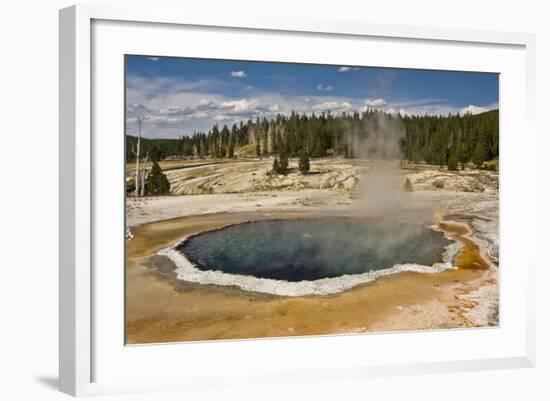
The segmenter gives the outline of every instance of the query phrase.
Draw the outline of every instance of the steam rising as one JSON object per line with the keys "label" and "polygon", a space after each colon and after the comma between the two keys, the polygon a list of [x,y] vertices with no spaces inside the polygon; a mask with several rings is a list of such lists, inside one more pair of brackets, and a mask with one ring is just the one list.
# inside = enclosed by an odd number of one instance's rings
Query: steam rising
{"label": "steam rising", "polygon": [[401,157],[400,141],[405,137],[405,129],[400,119],[385,113],[374,113],[374,117],[366,120],[364,128],[360,132],[347,130],[347,142],[351,147],[353,156],[372,160],[399,161]]}
{"label": "steam rising", "polygon": [[353,154],[356,158],[367,159],[368,165],[362,169],[358,187],[358,195],[359,199],[358,206],[360,212],[370,216],[384,216],[394,212],[402,207],[405,195],[402,190],[403,179],[400,169],[401,150],[400,143],[405,136],[405,129],[400,119],[383,113],[376,113],[374,118],[367,121],[364,135],[356,135],[352,132],[348,136]]}

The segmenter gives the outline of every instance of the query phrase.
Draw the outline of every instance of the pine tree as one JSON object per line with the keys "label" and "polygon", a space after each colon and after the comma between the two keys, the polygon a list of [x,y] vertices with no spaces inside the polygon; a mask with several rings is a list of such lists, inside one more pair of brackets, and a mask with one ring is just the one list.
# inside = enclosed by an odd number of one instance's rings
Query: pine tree
{"label": "pine tree", "polygon": [[449,157],[447,166],[449,171],[457,171],[458,169],[458,162],[457,157],[453,154]]}
{"label": "pine tree", "polygon": [[310,162],[308,152],[304,150],[301,154],[300,156],[299,163],[299,169],[302,174],[305,174],[309,172],[310,168]]}
{"label": "pine tree", "polygon": [[485,160],[487,160],[488,152],[488,150],[485,142],[483,141],[478,141],[472,156],[472,161],[475,165],[477,168],[481,168],[483,165]]}
{"label": "pine tree", "polygon": [[166,176],[163,172],[159,165],[156,161],[153,161],[153,165],[151,170],[147,176],[146,189],[148,195],[168,195],[170,192],[170,184]]}
{"label": "pine tree", "polygon": [[465,143],[462,143],[459,148],[457,153],[458,159],[461,165],[463,171],[465,168],[466,164],[469,160],[469,153],[467,147]]}
{"label": "pine tree", "polygon": [[268,126],[267,120],[264,121],[267,121],[262,123],[263,129],[263,156],[267,156],[268,154],[268,130],[269,124]]}
{"label": "pine tree", "polygon": [[279,161],[277,157],[275,157],[273,164],[272,170],[274,173],[279,174],[280,166]]}
{"label": "pine tree", "polygon": [[261,150],[259,138],[256,143],[256,155],[257,157],[261,157]]}
{"label": "pine tree", "polygon": [[285,151],[280,155],[279,170],[279,174],[281,174],[286,175],[288,172],[288,164],[289,166],[288,157]]}

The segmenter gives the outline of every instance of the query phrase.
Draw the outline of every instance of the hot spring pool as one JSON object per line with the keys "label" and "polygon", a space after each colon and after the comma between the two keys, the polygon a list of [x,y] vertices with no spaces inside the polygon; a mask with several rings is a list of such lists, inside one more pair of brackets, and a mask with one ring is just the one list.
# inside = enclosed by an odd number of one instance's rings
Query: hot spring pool
{"label": "hot spring pool", "polygon": [[[443,262],[445,247],[452,243],[441,234],[421,225],[366,219],[338,218],[322,218],[318,219],[260,221],[235,225],[214,231],[206,232],[190,237],[175,247],[175,251],[186,258],[196,269],[206,272],[220,272],[262,279],[279,280],[292,283],[339,277],[345,275],[357,275],[390,269],[397,265],[406,264],[428,266]],[[251,280],[245,281],[247,286],[253,285]]]}

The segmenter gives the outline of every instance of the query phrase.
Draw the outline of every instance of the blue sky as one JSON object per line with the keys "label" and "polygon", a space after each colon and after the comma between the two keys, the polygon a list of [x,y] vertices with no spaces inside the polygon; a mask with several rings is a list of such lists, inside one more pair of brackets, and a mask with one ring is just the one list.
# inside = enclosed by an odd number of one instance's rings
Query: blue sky
{"label": "blue sky", "polygon": [[498,74],[401,69],[237,61],[144,56],[126,56],[126,86],[127,134],[135,134],[137,128],[136,119],[138,115],[144,117],[143,136],[154,138],[166,138],[190,135],[195,131],[207,131],[215,123],[228,125],[250,118],[272,117],[279,113],[288,114],[292,111],[311,114],[329,111],[334,114],[376,108],[390,113],[419,114],[477,113],[498,107]]}

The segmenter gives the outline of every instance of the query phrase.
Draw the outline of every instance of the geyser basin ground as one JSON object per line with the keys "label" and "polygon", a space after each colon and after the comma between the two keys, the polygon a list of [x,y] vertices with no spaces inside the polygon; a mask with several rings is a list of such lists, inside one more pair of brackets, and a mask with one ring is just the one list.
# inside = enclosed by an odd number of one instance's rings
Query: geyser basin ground
{"label": "geyser basin ground", "polygon": [[235,285],[244,290],[291,296],[335,293],[386,275],[403,271],[436,272],[452,267],[448,257],[453,244],[440,233],[421,225],[362,218],[339,218],[258,221],[230,226],[188,237],[172,248],[166,249],[160,252],[176,262],[178,278],[204,284]]}

